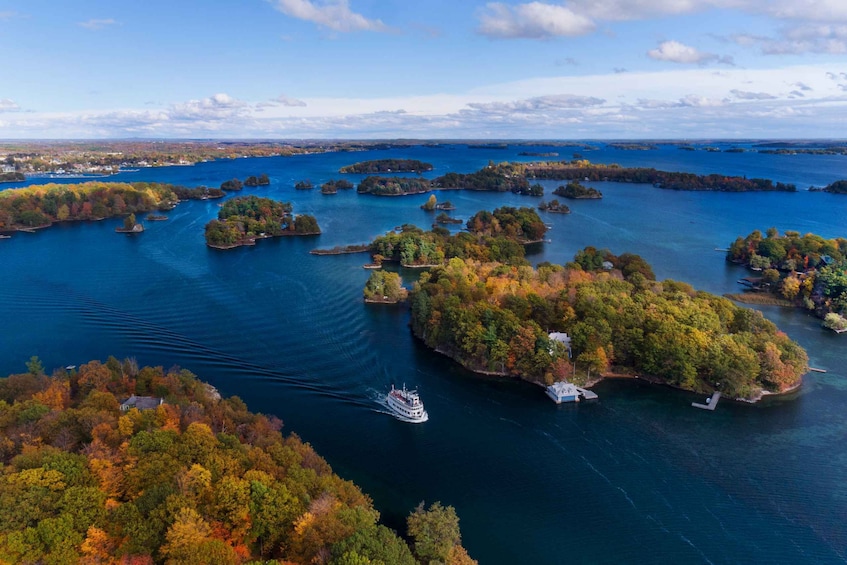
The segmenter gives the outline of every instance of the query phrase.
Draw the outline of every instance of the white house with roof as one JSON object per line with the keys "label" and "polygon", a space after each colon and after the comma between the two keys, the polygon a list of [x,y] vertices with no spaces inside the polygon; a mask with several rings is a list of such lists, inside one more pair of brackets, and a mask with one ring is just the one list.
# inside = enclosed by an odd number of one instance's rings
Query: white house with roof
{"label": "white house with roof", "polygon": [[132,408],[136,408],[140,410],[148,410],[156,408],[164,403],[164,399],[162,398],[145,396],[139,396],[133,395],[122,403],[120,407],[121,411],[127,411]]}
{"label": "white house with roof", "polygon": [[571,339],[567,333],[557,332],[553,332],[548,334],[549,339],[563,344],[567,349],[569,357],[572,357],[571,344]]}
{"label": "white house with roof", "polygon": [[568,382],[562,381],[552,384],[546,388],[546,393],[555,403],[559,404],[567,402],[579,402],[579,391],[575,385]]}

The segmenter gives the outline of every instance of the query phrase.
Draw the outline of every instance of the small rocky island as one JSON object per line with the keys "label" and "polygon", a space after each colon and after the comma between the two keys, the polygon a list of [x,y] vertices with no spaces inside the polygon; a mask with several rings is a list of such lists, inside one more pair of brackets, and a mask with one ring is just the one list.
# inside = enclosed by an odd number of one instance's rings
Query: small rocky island
{"label": "small rocky island", "polygon": [[402,280],[398,273],[378,270],[374,270],[371,274],[364,288],[364,300],[366,303],[389,304],[394,304],[403,301],[407,298],[408,292],[402,285]]}
{"label": "small rocky island", "polygon": [[602,199],[603,196],[601,192],[591,187],[586,187],[575,180],[564,186],[560,186],[552,193],[558,196],[571,199]]}
{"label": "small rocky island", "polygon": [[568,214],[572,213],[569,207],[555,199],[547,203],[542,201],[538,208],[540,210],[552,213]]}
{"label": "small rocky island", "polygon": [[292,203],[272,200],[272,199],[250,196],[233,198],[224,203],[218,214],[218,219],[210,221],[205,227],[205,239],[208,246],[217,249],[230,249],[246,245],[254,245],[257,239],[285,236],[298,236],[317,235],[321,233],[316,219],[309,215],[292,216]]}
{"label": "small rocky island", "polygon": [[321,193],[325,195],[330,195],[337,194],[338,190],[348,190],[354,188],[354,184],[344,179],[334,180],[334,179],[326,182],[321,185]]}
{"label": "small rocky island", "polygon": [[144,226],[136,221],[136,215],[131,213],[124,220],[122,226],[115,228],[116,233],[132,234],[136,234],[144,232]]}
{"label": "small rocky island", "polygon": [[397,173],[419,173],[432,171],[434,165],[417,160],[409,159],[382,159],[380,160],[373,160],[356,163],[348,166],[342,167],[339,172],[345,174],[349,173],[368,174]]}

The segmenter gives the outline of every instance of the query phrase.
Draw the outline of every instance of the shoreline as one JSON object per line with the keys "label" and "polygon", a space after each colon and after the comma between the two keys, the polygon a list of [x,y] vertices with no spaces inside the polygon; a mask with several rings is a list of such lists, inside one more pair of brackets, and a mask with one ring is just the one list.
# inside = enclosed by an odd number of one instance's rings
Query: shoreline
{"label": "shoreline", "polygon": [[[700,391],[683,388],[650,376],[620,372],[607,372],[586,382],[581,388],[590,389],[604,380],[638,380],[656,386],[667,387],[674,390],[696,394],[713,393],[718,391]],[[413,336],[433,351],[448,358],[465,369],[477,375],[498,377],[506,379],[514,379],[536,385],[543,389],[547,386],[543,383],[527,379],[520,376],[513,376],[503,371],[490,371],[472,367],[455,358],[446,351],[440,348],[431,348],[413,332]],[[775,397],[786,396],[797,392],[805,383],[802,375],[797,383],[783,391],[777,392],[761,390],[749,399],[734,397],[727,395],[726,399],[752,405],[757,403],[766,397]]]}

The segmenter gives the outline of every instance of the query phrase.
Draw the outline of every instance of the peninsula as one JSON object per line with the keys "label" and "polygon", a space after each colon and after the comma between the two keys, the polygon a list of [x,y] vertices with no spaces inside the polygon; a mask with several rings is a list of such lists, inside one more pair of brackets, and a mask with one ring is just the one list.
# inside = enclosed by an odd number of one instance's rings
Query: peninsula
{"label": "peninsula", "polygon": [[208,192],[168,184],[140,182],[131,183],[95,182],[74,184],[43,184],[0,191],[0,232],[37,229],[49,226],[55,222],[95,220],[137,213],[171,209],[183,198],[202,198]]}
{"label": "peninsula", "polygon": [[[4,489],[0,490],[0,505],[6,510],[0,518],[0,555],[9,563],[291,563],[375,564],[414,565],[436,561],[466,565],[476,565],[462,546],[456,509],[436,503],[411,509],[404,531],[409,543],[382,524],[370,498],[355,484],[338,476],[313,448],[293,434],[283,435],[281,419],[251,412],[239,397],[222,398],[218,391],[186,370],[138,366],[134,359],[91,361],[71,370],[57,369],[48,377],[39,359],[33,356],[27,364],[28,372],[0,379],[0,400],[5,416],[0,422]],[[432,528],[449,533],[436,545],[428,541]]]}

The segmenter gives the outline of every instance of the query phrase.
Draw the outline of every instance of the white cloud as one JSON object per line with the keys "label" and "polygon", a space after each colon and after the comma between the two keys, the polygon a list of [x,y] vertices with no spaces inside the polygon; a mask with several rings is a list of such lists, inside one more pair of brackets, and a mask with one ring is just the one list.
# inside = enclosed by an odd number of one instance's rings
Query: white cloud
{"label": "white cloud", "polygon": [[83,22],[79,22],[78,25],[84,28],[95,31],[103,29],[110,26],[117,25],[118,23],[116,20],[109,18],[107,19],[91,19],[87,21]]}
{"label": "white cloud", "polygon": [[536,39],[560,36],[579,36],[594,31],[596,25],[588,18],[578,14],[566,7],[536,2],[522,4],[512,7],[500,2],[486,3],[486,7],[479,14],[480,24],[478,30],[480,34],[493,38],[531,38]]}
{"label": "white cloud", "polygon": [[308,105],[304,101],[281,94],[281,95],[274,99],[274,101],[284,106],[291,107],[304,107]]}
{"label": "white cloud", "polygon": [[[843,137],[843,122],[831,116],[847,115],[847,79],[837,65],[809,65],[767,69],[725,69],[717,76],[713,70],[698,67],[649,72],[548,77],[492,84],[459,94],[373,98],[310,98],[308,107],[287,107],[278,102],[243,101],[225,94],[167,105],[159,109],[120,109],[69,113],[11,112],[2,114],[2,137],[40,138],[137,137],[294,138],[313,137],[384,138],[417,136],[422,138],[515,137],[537,138],[804,137]],[[804,97],[792,97],[785,85],[801,84],[809,88]],[[779,98],[751,97],[763,93],[780,93]]]}
{"label": "white cloud", "polygon": [[700,64],[719,59],[717,55],[700,51],[693,47],[686,45],[674,40],[661,42],[656,49],[648,51],[647,54],[650,58],[657,60],[683,64]]}
{"label": "white cloud", "polygon": [[200,100],[190,100],[184,103],[171,105],[166,112],[167,119],[188,121],[193,120],[222,120],[245,114],[247,110],[247,103],[233,98],[224,93],[220,93]]}
{"label": "white cloud", "polygon": [[387,31],[387,26],[379,19],[369,19],[360,14],[351,11],[348,0],[327,0],[323,2],[310,0],[270,0],[276,9],[289,16],[314,23],[338,32],[365,31]]}
{"label": "white cloud", "polygon": [[505,102],[471,102],[466,105],[476,112],[487,114],[498,115],[540,112],[562,109],[578,109],[601,105],[605,103],[603,98],[566,94],[560,94],[529,98],[521,100]]}
{"label": "white cloud", "polygon": [[20,106],[12,100],[7,98],[2,98],[0,101],[0,113],[5,112],[17,112],[21,110]]}
{"label": "white cloud", "polygon": [[742,100],[763,100],[776,99],[777,97],[773,95],[763,92],[756,92],[744,91],[736,89],[733,89],[729,92],[736,98]]}

